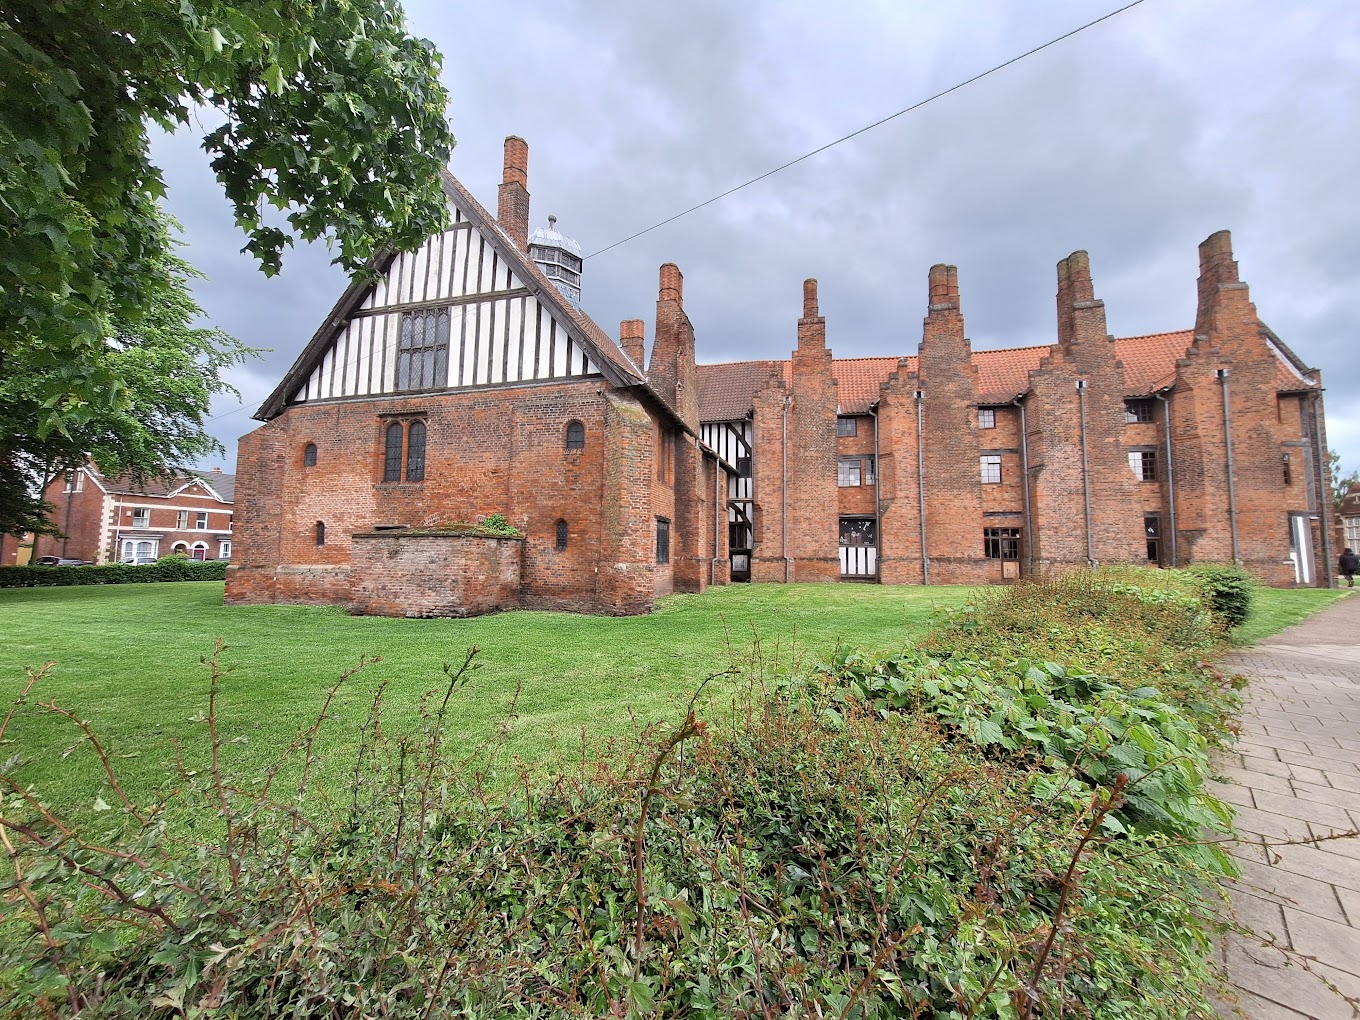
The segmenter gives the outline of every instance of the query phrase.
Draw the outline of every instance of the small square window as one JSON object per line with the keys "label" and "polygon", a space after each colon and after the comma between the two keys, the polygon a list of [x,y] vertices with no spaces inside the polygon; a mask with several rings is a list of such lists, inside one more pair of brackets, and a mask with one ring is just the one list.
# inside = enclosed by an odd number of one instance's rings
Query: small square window
{"label": "small square window", "polygon": [[862,485],[862,461],[858,458],[838,460],[838,487],[856,487]]}
{"label": "small square window", "polygon": [[978,425],[979,429],[992,429],[996,427],[995,409],[989,408],[980,408],[978,411]]}
{"label": "small square window", "polygon": [[1125,400],[1125,423],[1149,423],[1153,421],[1153,401],[1144,399]]}
{"label": "small square window", "polygon": [[981,483],[986,484],[998,484],[1002,482],[1001,465],[1001,455],[984,455],[979,458]]}
{"label": "small square window", "polygon": [[1157,455],[1155,450],[1136,450],[1128,452],[1128,461],[1135,478],[1140,481],[1149,482],[1157,480]]}
{"label": "small square window", "polygon": [[196,516],[195,527],[196,530],[208,530],[208,512],[197,512]]}
{"label": "small square window", "polygon": [[146,508],[141,509],[134,509],[132,513],[132,524],[133,528],[144,529],[150,526],[149,518],[150,514],[150,510]]}
{"label": "small square window", "polygon": [[853,437],[857,435],[857,418],[850,416],[839,416],[837,419],[837,437]]}
{"label": "small square window", "polygon": [[1020,541],[1021,531],[1017,528],[985,528],[984,533],[984,554],[986,558],[1016,561],[1020,559]]}

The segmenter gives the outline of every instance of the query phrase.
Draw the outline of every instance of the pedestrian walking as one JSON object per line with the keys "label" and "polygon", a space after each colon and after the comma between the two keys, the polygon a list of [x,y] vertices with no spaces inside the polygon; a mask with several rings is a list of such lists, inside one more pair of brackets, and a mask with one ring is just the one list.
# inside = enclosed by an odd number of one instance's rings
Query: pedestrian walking
{"label": "pedestrian walking", "polygon": [[1360,557],[1351,548],[1347,547],[1343,551],[1338,560],[1339,569],[1346,579],[1348,587],[1354,588],[1354,575],[1360,568]]}

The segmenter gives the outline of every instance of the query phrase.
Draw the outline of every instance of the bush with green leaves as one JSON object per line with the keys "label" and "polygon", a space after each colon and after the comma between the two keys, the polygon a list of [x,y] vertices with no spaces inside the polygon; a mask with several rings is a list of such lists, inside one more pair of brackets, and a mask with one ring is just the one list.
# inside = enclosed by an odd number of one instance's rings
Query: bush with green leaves
{"label": "bush with green leaves", "polygon": [[[0,821],[10,866],[11,937],[0,940],[0,986],[7,1016],[311,1018],[596,1017],[1092,1017],[1183,1018],[1206,1015],[1213,928],[1206,893],[1217,873],[1163,833],[1112,824],[1125,790],[1118,781],[1091,797],[1064,763],[997,757],[957,740],[930,713],[880,712],[791,680],[776,689],[753,688],[727,716],[707,725],[690,710],[676,726],[651,728],[626,745],[558,762],[555,776],[520,776],[507,791],[487,784],[501,764],[493,746],[478,753],[446,747],[443,729],[473,654],[424,704],[417,729],[392,732],[384,721],[384,685],[376,687],[348,790],[311,791],[309,777],[331,727],[351,725],[333,692],[278,764],[254,781],[236,775],[216,709],[224,679],[213,659],[204,748],[186,752],[173,799],[147,807],[122,798],[110,749],[71,711],[23,698],[25,711],[56,713],[77,726],[108,771],[97,805],[109,831],[84,831],[54,813],[6,767]],[[192,829],[174,823],[179,800],[191,801]]]}
{"label": "bush with green leaves", "polygon": [[[181,773],[169,798],[147,807],[122,795],[111,749],[69,708],[33,700],[35,675],[0,730],[37,712],[69,720],[104,768],[91,828],[62,817],[22,781],[23,743],[0,771],[0,833],[10,866],[4,894],[9,927],[0,945],[0,1016],[312,1018],[599,1017],[1086,1018],[1182,1020],[1211,1014],[1219,883],[1233,868],[1215,844],[1229,831],[1229,810],[1207,792],[1208,750],[1225,735],[1237,692],[1203,661],[1218,633],[1191,581],[1181,574],[1120,571],[1006,589],[943,621],[924,648],[880,658],[845,652],[809,675],[755,675],[727,713],[707,722],[685,709],[679,721],[606,746],[585,745],[533,771],[501,761],[498,740],[483,748],[449,748],[444,726],[473,667],[476,648],[421,705],[415,729],[393,729],[379,681],[365,719],[351,719],[333,687],[313,722],[262,776],[237,770],[219,716],[221,651],[210,659],[205,746],[177,750]],[[343,726],[363,733],[347,789],[316,789],[312,776],[330,731]]]}
{"label": "bush with green leaves", "polygon": [[1197,583],[1209,606],[1225,631],[1245,623],[1249,617],[1258,583],[1255,577],[1240,567],[1230,564],[1204,564],[1190,567],[1184,571]]}
{"label": "bush with green leaves", "polygon": [[223,580],[226,575],[227,561],[200,561],[170,555],[152,564],[137,565],[127,564],[114,564],[99,566],[28,566],[0,567],[0,588],[90,585],[180,581]]}

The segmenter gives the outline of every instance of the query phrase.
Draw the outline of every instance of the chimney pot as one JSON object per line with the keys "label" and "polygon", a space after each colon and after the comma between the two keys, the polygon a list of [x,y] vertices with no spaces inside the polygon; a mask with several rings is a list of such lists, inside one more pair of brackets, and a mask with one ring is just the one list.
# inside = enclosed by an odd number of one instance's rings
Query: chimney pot
{"label": "chimney pot", "polygon": [[804,281],[803,288],[803,319],[810,319],[819,317],[818,293],[818,281],[814,278],[809,278]]}
{"label": "chimney pot", "polygon": [[673,263],[665,263],[660,267],[659,300],[663,301],[670,300],[681,303],[683,299],[683,277],[678,267]]}

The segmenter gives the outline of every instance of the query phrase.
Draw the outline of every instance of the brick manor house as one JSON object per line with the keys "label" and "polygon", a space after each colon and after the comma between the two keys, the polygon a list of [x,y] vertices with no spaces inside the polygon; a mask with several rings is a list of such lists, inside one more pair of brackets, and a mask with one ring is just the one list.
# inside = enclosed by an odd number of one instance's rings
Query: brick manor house
{"label": "brick manor house", "polygon": [[[462,616],[517,606],[623,614],[646,613],[657,595],[738,581],[876,581],[896,584],[997,583],[1090,565],[1239,562],[1271,585],[1329,585],[1334,563],[1321,381],[1257,316],[1224,230],[1201,243],[1197,316],[1191,330],[1119,339],[1110,336],[1084,251],[1058,264],[1056,343],[975,353],[965,335],[956,268],[931,268],[923,336],[916,354],[836,360],[828,346],[814,280],[807,280],[791,358],[698,366],[679,268],[662,265],[649,358],[642,319],[621,322],[617,344],[579,308],[580,248],[550,225],[529,236],[528,146],[511,137],[494,219],[449,173],[442,176],[453,222],[415,253],[390,256],[375,282],[353,283],[256,416],[265,423],[240,441],[234,561],[227,579],[228,602],[330,602],[364,614]],[[465,526],[497,513],[521,531],[519,539],[470,532]]]}

